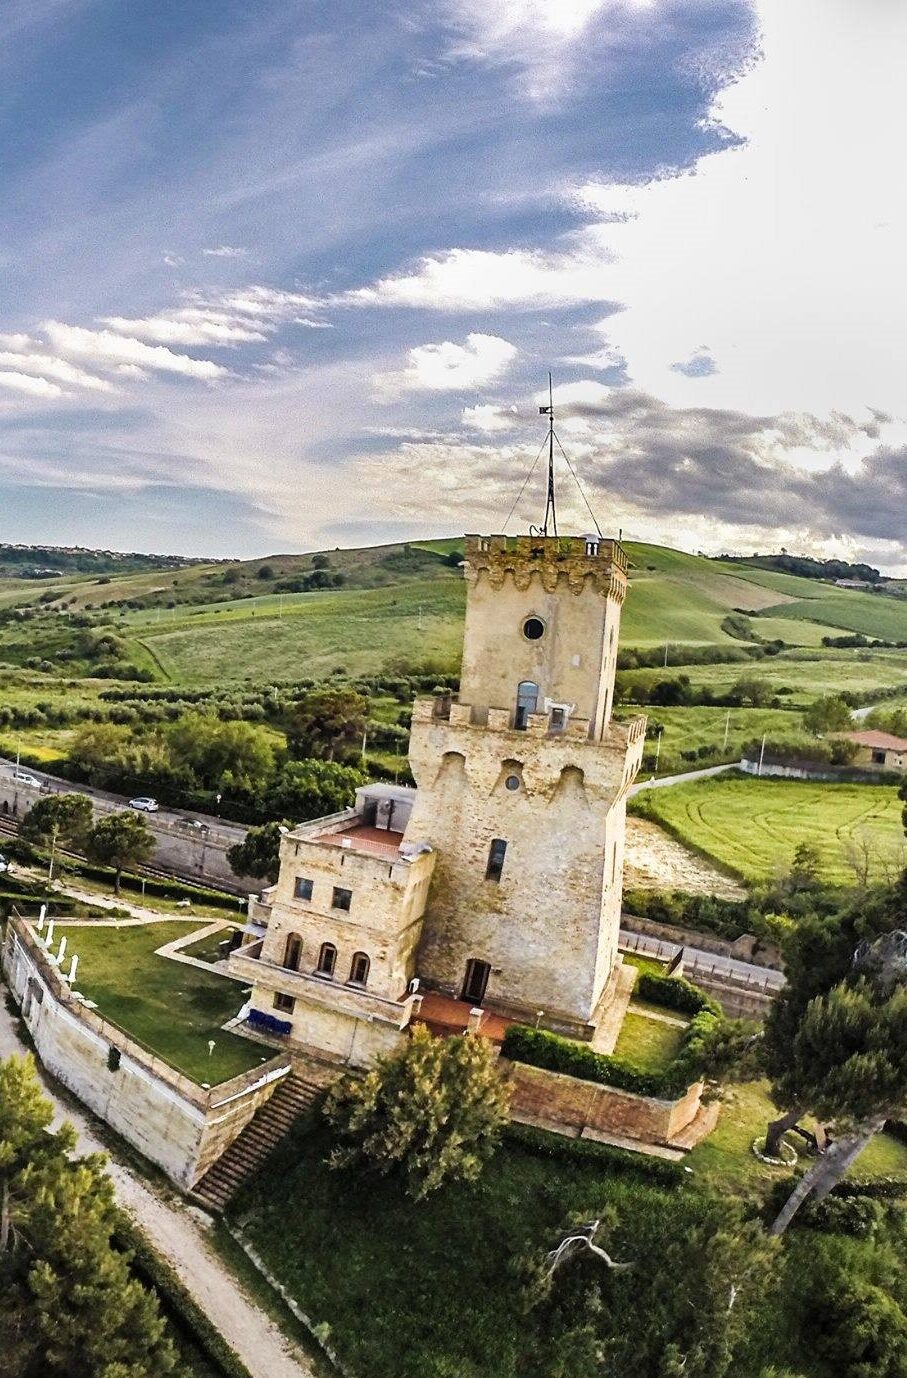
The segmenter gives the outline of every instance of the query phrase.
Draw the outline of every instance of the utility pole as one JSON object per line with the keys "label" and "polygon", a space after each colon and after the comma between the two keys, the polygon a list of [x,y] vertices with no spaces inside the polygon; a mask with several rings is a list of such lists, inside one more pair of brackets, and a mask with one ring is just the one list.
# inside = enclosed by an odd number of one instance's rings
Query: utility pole
{"label": "utility pole", "polygon": [[668,664],[668,657],[669,643],[665,643],[664,660],[664,667],[666,668]]}
{"label": "utility pole", "polygon": [[725,731],[724,735],[723,750],[727,749],[729,737],[730,715],[730,710],[728,710],[726,718]]}
{"label": "utility pole", "polygon": [[761,777],[766,742],[766,735],[764,734],[762,738],[757,773],[757,775]]}
{"label": "utility pole", "polygon": [[48,884],[52,883],[56,848],[59,826],[55,823],[52,829],[52,837],[50,857],[48,872]]}
{"label": "utility pole", "polygon": [[656,775],[657,775],[659,764],[661,741],[662,743],[663,728],[661,728],[658,734],[656,746],[656,752],[654,770]]}
{"label": "utility pole", "polygon": [[420,602],[418,609],[418,630],[421,632],[423,629],[423,606]]}

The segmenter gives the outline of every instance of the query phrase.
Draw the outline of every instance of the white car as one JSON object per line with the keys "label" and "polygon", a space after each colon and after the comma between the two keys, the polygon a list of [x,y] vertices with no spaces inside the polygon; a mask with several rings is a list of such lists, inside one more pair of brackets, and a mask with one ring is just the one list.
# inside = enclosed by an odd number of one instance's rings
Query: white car
{"label": "white car", "polygon": [[13,779],[18,783],[37,788],[41,787],[40,781],[35,777],[27,772],[19,771],[13,771]]}
{"label": "white car", "polygon": [[129,800],[129,806],[136,810],[150,813],[158,811],[159,805],[155,799],[151,797],[137,797]]}
{"label": "white car", "polygon": [[0,854],[0,874],[8,872],[10,868],[10,864],[6,857]]}

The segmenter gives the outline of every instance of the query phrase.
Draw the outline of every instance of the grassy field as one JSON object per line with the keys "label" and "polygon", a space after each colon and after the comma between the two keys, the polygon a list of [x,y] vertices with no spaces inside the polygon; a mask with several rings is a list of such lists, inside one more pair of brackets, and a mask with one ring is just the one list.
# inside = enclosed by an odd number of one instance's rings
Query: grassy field
{"label": "grassy field", "polygon": [[[544,1254],[568,1222],[615,1214],[609,1237],[615,1257],[632,1259],[647,1277],[662,1266],[666,1229],[681,1232],[710,1208],[705,1192],[751,1195],[770,1186],[780,1172],[756,1161],[749,1147],[764,1126],[768,1104],[762,1087],[743,1087],[723,1113],[720,1129],[687,1159],[693,1172],[669,1187],[648,1180],[645,1158],[623,1172],[589,1160],[553,1160],[505,1140],[475,1186],[452,1185],[414,1206],[394,1180],[330,1171],[325,1162],[331,1142],[322,1126],[294,1131],[235,1207],[249,1239],[352,1370],[363,1378],[522,1378],[525,1374],[574,1372],[538,1366],[539,1317],[521,1308],[517,1259]],[[834,1378],[799,1341],[800,1316],[788,1314],[785,1278],[755,1315],[752,1339],[732,1371],[740,1378],[761,1378],[769,1362],[808,1378]],[[634,1272],[609,1274],[616,1312],[631,1331],[647,1327]],[[907,1148],[887,1141],[865,1152],[859,1171],[907,1174]],[[816,1236],[793,1231],[784,1245],[796,1278],[816,1253]]]}
{"label": "grassy field", "polygon": [[[68,936],[70,952],[79,954],[78,986],[84,994],[97,1003],[99,1012],[184,1074],[199,1083],[217,1084],[267,1061],[268,1052],[260,1046],[222,1029],[222,1024],[236,1015],[243,1001],[242,986],[228,978],[154,955],[157,948],[200,926],[198,920],[129,926],[110,925],[57,925],[56,936]],[[208,1040],[216,1042],[213,1054],[208,1053]]]}
{"label": "grassy field", "polygon": [[857,877],[847,858],[848,847],[867,844],[874,854],[873,869],[878,875],[889,874],[893,865],[904,864],[904,835],[897,790],[892,786],[858,785],[747,777],[732,774],[641,794],[647,814],[667,826],[680,840],[746,880],[766,880],[788,870],[798,843],[809,842],[819,851],[824,876],[833,883],[854,884]]}
{"label": "grassy field", "polygon": [[616,1056],[647,1072],[660,1072],[666,1070],[675,1059],[680,1049],[685,1029],[679,1025],[671,1024],[649,1017],[641,1013],[628,1012],[624,1019],[614,1052]]}
{"label": "grassy field", "polygon": [[769,682],[777,694],[782,688],[793,691],[785,697],[791,705],[806,706],[818,697],[847,691],[870,698],[875,690],[897,687],[907,691],[907,651],[878,651],[802,650],[743,664],[670,665],[666,668],[621,671],[621,682],[629,686],[639,683],[649,685],[667,677],[687,676],[694,688],[709,688],[717,693],[726,692],[740,678],[753,678]]}
{"label": "grassy field", "polygon": [[[783,710],[739,708],[735,709],[706,708],[702,707],[668,708],[653,706],[645,709],[648,718],[647,749],[653,751],[659,728],[662,732],[662,759],[676,759],[682,751],[694,751],[707,746],[715,746],[718,755],[729,761],[738,759],[745,744],[765,734],[772,740],[800,739],[803,735],[802,714]],[[636,714],[623,706],[617,715],[628,719]],[[689,769],[696,767],[693,761],[682,768]]]}
{"label": "grassy field", "polygon": [[169,681],[191,684],[325,676],[340,670],[354,677],[390,668],[397,661],[415,664],[431,662],[442,668],[455,668],[459,657],[465,592],[463,584],[449,580],[408,584],[394,589],[336,591],[297,596],[291,604],[289,597],[280,618],[276,604],[256,616],[230,611],[218,612],[207,609],[192,615],[192,625],[150,624],[140,638]]}

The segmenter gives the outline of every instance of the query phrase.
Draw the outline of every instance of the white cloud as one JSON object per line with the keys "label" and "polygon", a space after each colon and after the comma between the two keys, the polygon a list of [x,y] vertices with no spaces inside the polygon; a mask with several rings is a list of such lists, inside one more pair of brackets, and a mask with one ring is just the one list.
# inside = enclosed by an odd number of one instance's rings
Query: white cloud
{"label": "white cloud", "polygon": [[484,433],[492,433],[506,431],[512,429],[516,423],[516,407],[511,407],[506,409],[494,404],[480,404],[475,406],[463,408],[462,421],[467,428]]}
{"label": "white cloud", "polygon": [[51,343],[61,354],[91,360],[99,366],[131,364],[154,371],[170,372],[202,380],[211,381],[228,376],[228,370],[210,360],[199,360],[184,354],[178,354],[162,346],[152,346],[107,330],[95,331],[50,320],[43,328]]}
{"label": "white cloud", "polygon": [[456,36],[447,49],[447,60],[464,60],[515,68],[519,92],[535,102],[553,104],[562,98],[571,81],[573,66],[594,25],[605,17],[610,17],[612,42],[620,40],[620,12],[648,9],[651,0],[448,0],[445,13]]}
{"label": "white cloud", "polygon": [[[39,352],[26,353],[22,351],[0,350],[0,368],[17,370],[22,373],[42,377],[85,390],[109,392],[113,391],[113,386],[108,380],[89,373],[65,360]],[[28,343],[33,343],[26,337],[18,337]]]}
{"label": "white cloud", "polygon": [[423,258],[413,272],[386,277],[370,286],[351,291],[343,298],[348,304],[424,308],[445,311],[469,311],[511,307],[553,307],[608,301],[609,294],[603,269],[606,259],[600,252],[549,254],[519,250],[495,252],[455,247],[438,256]]}
{"label": "white cloud", "polygon": [[232,345],[245,342],[262,341],[267,337],[261,330],[216,312],[188,308],[144,318],[104,317],[101,322],[119,334],[163,344],[180,344],[186,346],[201,344]]}
{"label": "white cloud", "polygon": [[205,256],[225,258],[241,258],[246,256],[247,250],[243,247],[224,245],[202,249]]}
{"label": "white cloud", "polygon": [[0,387],[44,398],[57,397],[61,396],[63,391],[60,387],[44,378],[31,376],[18,372],[13,371],[9,372],[3,371],[0,375]]}
{"label": "white cloud", "polygon": [[476,333],[467,335],[465,346],[448,341],[416,347],[410,350],[406,368],[400,372],[375,375],[373,380],[378,394],[386,399],[411,391],[448,392],[470,390],[490,384],[500,378],[512,363],[518,352],[514,345],[500,337]]}

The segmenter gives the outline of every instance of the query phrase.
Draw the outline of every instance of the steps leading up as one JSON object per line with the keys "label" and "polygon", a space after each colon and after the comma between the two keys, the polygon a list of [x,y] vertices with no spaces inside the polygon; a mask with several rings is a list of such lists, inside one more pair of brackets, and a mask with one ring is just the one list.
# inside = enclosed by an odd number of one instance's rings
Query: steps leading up
{"label": "steps leading up", "polygon": [[256,1113],[243,1130],[193,1188],[192,1195],[210,1211],[221,1213],[242,1185],[251,1178],[265,1159],[286,1135],[296,1121],[322,1092],[322,1086],[295,1073],[290,1073],[266,1103]]}

